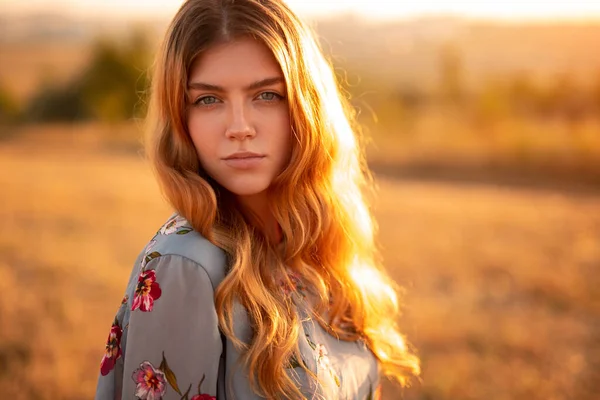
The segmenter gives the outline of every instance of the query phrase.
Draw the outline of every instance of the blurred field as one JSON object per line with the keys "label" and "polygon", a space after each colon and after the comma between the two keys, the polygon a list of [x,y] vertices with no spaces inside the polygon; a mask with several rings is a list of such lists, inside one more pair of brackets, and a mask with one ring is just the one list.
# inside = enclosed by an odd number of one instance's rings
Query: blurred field
{"label": "blurred field", "polygon": [[[380,194],[376,209],[385,263],[395,278],[405,289],[406,311],[401,323],[423,360],[423,379],[404,393],[407,399],[593,399],[600,389],[600,193],[575,194],[556,190],[517,189],[505,186],[428,183],[379,177]],[[170,212],[140,154],[119,150],[96,126],[61,126],[27,129],[14,138],[0,142],[1,195],[0,226],[0,386],[3,399],[83,399],[92,397],[104,343],[136,254]],[[401,392],[386,384],[383,398],[398,399]],[[136,127],[115,125],[109,129],[113,136]]]}
{"label": "blurred field", "polygon": [[[600,187],[600,57],[588,49],[600,44],[600,23],[581,24],[519,25],[468,22],[450,19],[405,21],[386,25],[372,25],[342,18],[317,24],[323,45],[332,61],[344,92],[358,113],[359,122],[373,139],[368,150],[372,167],[379,172],[403,177],[506,182],[546,186],[568,185]],[[0,38],[0,136],[26,129],[28,125],[52,122],[97,122],[120,123],[144,116],[147,71],[157,42],[158,25],[142,29],[118,27],[99,29],[91,24],[87,29],[39,17],[28,22],[5,20],[23,36]],[[108,130],[108,141],[128,142],[129,147],[137,147],[136,137],[123,130],[120,135]]]}

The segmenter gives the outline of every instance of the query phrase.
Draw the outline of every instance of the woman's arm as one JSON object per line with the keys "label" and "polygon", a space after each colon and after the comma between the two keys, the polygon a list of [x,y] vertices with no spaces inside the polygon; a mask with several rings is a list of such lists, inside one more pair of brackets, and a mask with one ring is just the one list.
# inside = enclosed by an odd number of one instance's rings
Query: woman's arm
{"label": "woman's arm", "polygon": [[127,337],[122,394],[123,399],[192,399],[197,396],[203,400],[216,399],[217,383],[222,344],[214,302],[214,293],[209,276],[202,266],[186,258],[176,255],[163,255],[148,262],[140,273],[132,304]]}

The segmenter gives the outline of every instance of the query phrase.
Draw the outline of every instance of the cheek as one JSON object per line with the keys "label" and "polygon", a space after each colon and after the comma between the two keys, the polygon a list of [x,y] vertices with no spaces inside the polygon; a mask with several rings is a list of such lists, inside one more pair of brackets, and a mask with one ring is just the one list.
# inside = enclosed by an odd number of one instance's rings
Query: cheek
{"label": "cheek", "polygon": [[195,147],[201,162],[206,162],[209,157],[216,152],[217,138],[215,134],[217,128],[214,125],[214,121],[210,121],[210,119],[202,118],[192,115],[187,118],[187,122],[189,135]]}

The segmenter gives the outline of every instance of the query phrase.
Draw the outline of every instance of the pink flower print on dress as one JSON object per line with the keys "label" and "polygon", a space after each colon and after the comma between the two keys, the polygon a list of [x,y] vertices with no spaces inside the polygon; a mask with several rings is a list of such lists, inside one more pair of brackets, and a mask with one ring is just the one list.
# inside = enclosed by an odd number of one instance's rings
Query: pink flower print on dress
{"label": "pink flower print on dress", "polygon": [[154,302],[156,300],[161,296],[162,292],[160,286],[156,281],[155,270],[150,270],[146,271],[142,271],[139,276],[132,306],[132,312],[138,308],[142,311],[147,312],[152,311]]}
{"label": "pink flower print on dress", "polygon": [[136,384],[136,389],[135,394],[136,398],[144,400],[160,400],[167,390],[165,375],[161,370],[157,369],[148,361],[145,361],[140,364],[140,367],[133,372],[132,378]]}
{"label": "pink flower print on dress", "polygon": [[105,353],[101,361],[101,372],[102,376],[106,376],[114,367],[117,359],[121,357],[122,353],[121,348],[121,344],[122,330],[117,321],[115,321],[112,326],[106,344]]}

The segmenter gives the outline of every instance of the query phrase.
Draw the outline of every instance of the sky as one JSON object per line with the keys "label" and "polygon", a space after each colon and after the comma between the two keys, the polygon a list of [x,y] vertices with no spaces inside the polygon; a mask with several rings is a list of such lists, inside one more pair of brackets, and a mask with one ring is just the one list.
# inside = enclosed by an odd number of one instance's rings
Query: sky
{"label": "sky", "polygon": [[[600,0],[535,0],[506,1],[490,0],[470,0],[466,1],[454,0],[287,0],[291,7],[301,15],[307,17],[326,16],[342,12],[352,12],[366,17],[379,19],[400,18],[436,14],[449,14],[477,18],[510,20],[585,19],[600,19]],[[170,18],[181,4],[183,0],[0,0],[0,13],[14,13],[47,11],[88,16],[107,15],[128,18],[161,17]]]}

